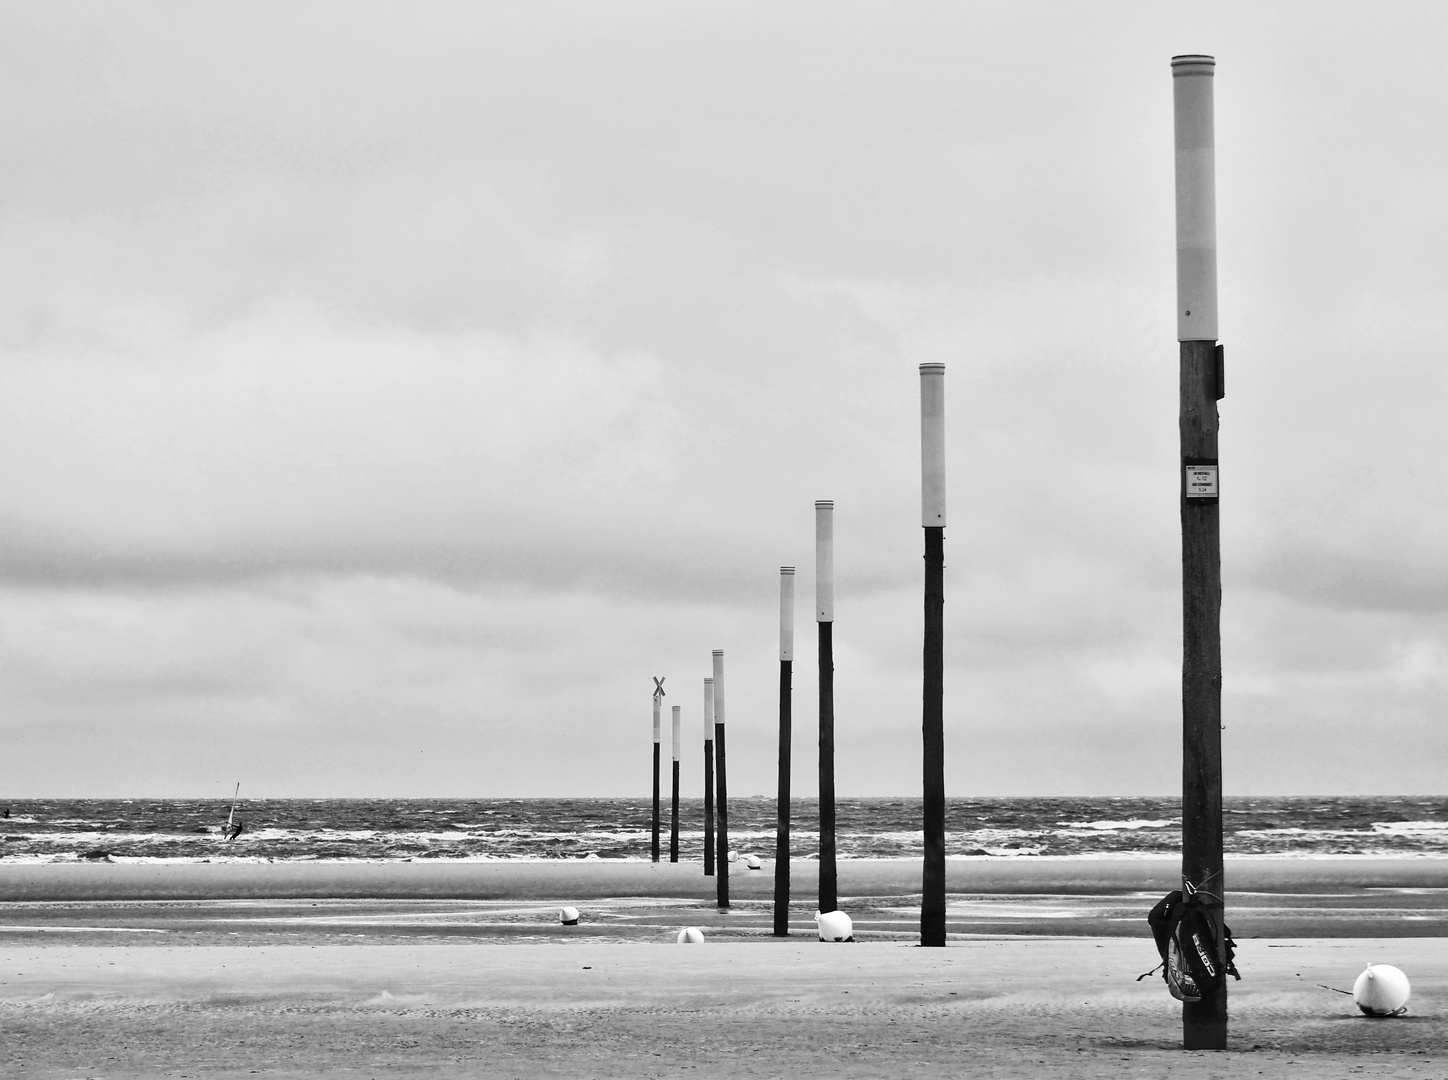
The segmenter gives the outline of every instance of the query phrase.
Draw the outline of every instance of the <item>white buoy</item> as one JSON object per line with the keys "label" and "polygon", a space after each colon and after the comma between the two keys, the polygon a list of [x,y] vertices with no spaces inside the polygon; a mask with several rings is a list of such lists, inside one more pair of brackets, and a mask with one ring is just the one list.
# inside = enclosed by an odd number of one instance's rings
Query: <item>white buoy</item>
{"label": "white buoy", "polygon": [[830,942],[853,942],[852,921],[849,916],[839,910],[827,913],[816,913],[814,919],[817,925],[820,940]]}
{"label": "white buoy", "polygon": [[1410,994],[1410,984],[1405,974],[1395,966],[1369,964],[1354,983],[1353,996],[1355,1002],[1363,1013],[1372,1017],[1389,1017],[1403,1015],[1407,1010],[1407,1004]]}
{"label": "white buoy", "polygon": [[756,855],[749,855],[746,859],[746,865],[749,870],[757,870],[761,868],[761,861]]}
{"label": "white buoy", "polygon": [[560,922],[564,925],[577,925],[579,921],[580,915],[579,911],[574,907],[563,907],[559,913]]}
{"label": "white buoy", "polygon": [[730,850],[727,855],[728,861],[732,863],[738,861],[738,854],[737,850]]}
{"label": "white buoy", "polygon": [[681,930],[677,936],[676,943],[704,943],[705,939],[702,931],[696,927],[688,927]]}

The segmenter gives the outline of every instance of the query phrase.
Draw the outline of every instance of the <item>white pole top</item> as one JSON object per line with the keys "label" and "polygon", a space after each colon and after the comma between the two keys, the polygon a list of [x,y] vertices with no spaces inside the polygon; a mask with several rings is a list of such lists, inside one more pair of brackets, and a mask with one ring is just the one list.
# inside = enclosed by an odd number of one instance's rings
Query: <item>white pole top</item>
{"label": "white pole top", "polygon": [[922,527],[944,527],[946,523],[945,452],[944,427],[944,385],[945,365],[941,363],[924,363],[919,366],[921,387]]}
{"label": "white pole top", "polygon": [[712,742],[714,735],[714,711],[713,678],[704,678],[704,739],[706,743]]}
{"label": "white pole top", "polygon": [[1203,55],[1180,55],[1171,59],[1174,94],[1174,128],[1176,199],[1177,267],[1177,317],[1179,341],[1218,340],[1217,277],[1217,248],[1215,214],[1214,57]]}
{"label": "white pole top", "polygon": [[794,622],[794,589],[795,567],[780,567],[780,637],[779,658],[781,662],[792,661]]}
{"label": "white pole top", "polygon": [[660,697],[656,693],[653,698],[652,718],[653,724],[653,741],[656,745],[660,743]]}
{"label": "white pole top", "polygon": [[725,725],[725,702],[723,668],[724,651],[720,648],[712,651],[713,677],[713,715],[715,728]]}
{"label": "white pole top", "polygon": [[834,622],[834,583],[833,500],[820,500],[815,502],[816,516],[816,622]]}
{"label": "white pole top", "polygon": [[681,758],[681,706],[672,706],[672,758],[674,762],[679,762]]}

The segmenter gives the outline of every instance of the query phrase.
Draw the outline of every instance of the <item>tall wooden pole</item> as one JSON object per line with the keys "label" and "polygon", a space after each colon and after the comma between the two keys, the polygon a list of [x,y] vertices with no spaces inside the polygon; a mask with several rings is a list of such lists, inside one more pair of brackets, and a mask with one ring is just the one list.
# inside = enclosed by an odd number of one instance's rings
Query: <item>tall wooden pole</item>
{"label": "tall wooden pole", "polygon": [[794,567],[780,567],[780,647],[777,822],[773,934],[778,937],[788,936],[788,914],[790,891],[791,760],[792,748],[792,662],[794,623]]}
{"label": "tall wooden pole", "polygon": [[820,500],[815,502],[816,516],[816,615],[818,636],[819,782],[820,845],[819,856],[819,890],[818,911],[826,913],[838,910],[836,851],[834,749],[834,712],[832,634],[834,605],[833,500]]}
{"label": "tall wooden pole", "polygon": [[[1215,62],[1211,56],[1185,55],[1172,58],[1176,171],[1177,313],[1180,366],[1180,501],[1183,577],[1183,883],[1202,892],[1218,928],[1219,964],[1224,966],[1225,887],[1223,849],[1221,742],[1221,602],[1217,401],[1222,395],[1217,317],[1213,82]],[[1185,1049],[1227,1049],[1227,994],[1225,978],[1219,989],[1183,1006],[1183,1036]]]}
{"label": "tall wooden pole", "polygon": [[716,836],[716,887],[717,905],[721,910],[729,907],[728,816],[725,717],[725,700],[723,666],[724,650],[717,649],[712,651],[713,677],[714,731],[717,797],[716,802],[717,823]]}
{"label": "tall wooden pole", "polygon": [[656,863],[660,859],[660,719],[661,699],[664,694],[662,686],[663,678],[655,677],[652,715],[653,745],[652,750],[653,772],[652,833],[651,860]]}
{"label": "tall wooden pole", "polygon": [[679,814],[680,780],[681,726],[681,706],[672,706],[672,803],[670,845],[670,863],[679,862]]}
{"label": "tall wooden pole", "polygon": [[714,876],[715,837],[714,832],[714,706],[713,677],[704,679],[704,876]]}
{"label": "tall wooden pole", "polygon": [[922,513],[925,546],[924,620],[922,718],[923,752],[923,825],[924,859],[922,879],[921,946],[942,947],[946,944],[945,799],[943,722],[943,676],[944,530],[946,519],[944,433],[944,365],[939,363],[921,364]]}

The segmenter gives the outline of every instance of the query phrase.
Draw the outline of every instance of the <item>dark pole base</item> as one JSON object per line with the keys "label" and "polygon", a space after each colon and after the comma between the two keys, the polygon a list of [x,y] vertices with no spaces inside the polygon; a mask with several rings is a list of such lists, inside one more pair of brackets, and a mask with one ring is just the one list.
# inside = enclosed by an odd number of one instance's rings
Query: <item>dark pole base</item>
{"label": "dark pole base", "polygon": [[[1182,878],[1205,895],[1222,944],[1217,961],[1224,963],[1223,925],[1226,884],[1224,880],[1221,733],[1221,579],[1219,496],[1193,497],[1185,482],[1185,467],[1217,463],[1219,378],[1215,342],[1187,341],[1180,343],[1180,389],[1181,507],[1183,588],[1183,702]],[[1186,1049],[1227,1049],[1227,991],[1225,985],[1216,993],[1183,1007],[1183,1040]]]}
{"label": "dark pole base", "polygon": [[819,880],[819,911],[825,913],[838,910],[836,841],[832,632],[832,622],[818,622],[819,721],[819,803],[820,825]]}
{"label": "dark pole base", "polygon": [[773,936],[788,937],[788,912],[790,889],[791,761],[792,725],[791,695],[792,687],[792,661],[782,660],[780,664],[779,689],[779,734],[776,857],[775,868]]}
{"label": "dark pole base", "polygon": [[679,810],[680,788],[680,763],[676,758],[672,763],[672,802],[670,848],[670,862],[676,864],[679,860]]}
{"label": "dark pole base", "polygon": [[1204,996],[1201,1002],[1183,1004],[1183,1048],[1187,1050],[1228,1050],[1226,1004],[1226,992],[1222,990],[1216,994]]}
{"label": "dark pole base", "polygon": [[656,742],[653,745],[653,801],[651,858],[656,864],[660,859],[660,744]]}
{"label": "dark pole base", "polygon": [[704,876],[714,876],[714,858],[715,852],[713,790],[714,792],[713,740],[706,740],[704,744]]}
{"label": "dark pole base", "polygon": [[730,907],[728,860],[728,821],[725,728],[723,724],[715,724],[716,785],[717,789],[716,872],[716,888],[717,906],[722,910]]}
{"label": "dark pole base", "polygon": [[943,527],[925,527],[925,563],[922,732],[923,740],[923,830],[924,858],[922,878],[921,946],[943,947],[946,943],[945,796],[943,730]]}

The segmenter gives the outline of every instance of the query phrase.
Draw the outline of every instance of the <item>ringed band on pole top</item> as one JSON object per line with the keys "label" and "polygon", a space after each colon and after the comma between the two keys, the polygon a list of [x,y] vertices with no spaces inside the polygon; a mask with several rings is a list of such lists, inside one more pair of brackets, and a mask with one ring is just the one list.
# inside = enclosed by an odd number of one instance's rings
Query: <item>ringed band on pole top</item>
{"label": "ringed band on pole top", "polygon": [[1184,75],[1212,75],[1215,64],[1214,56],[1203,54],[1184,54],[1172,57],[1171,62],[1174,77],[1180,77]]}

